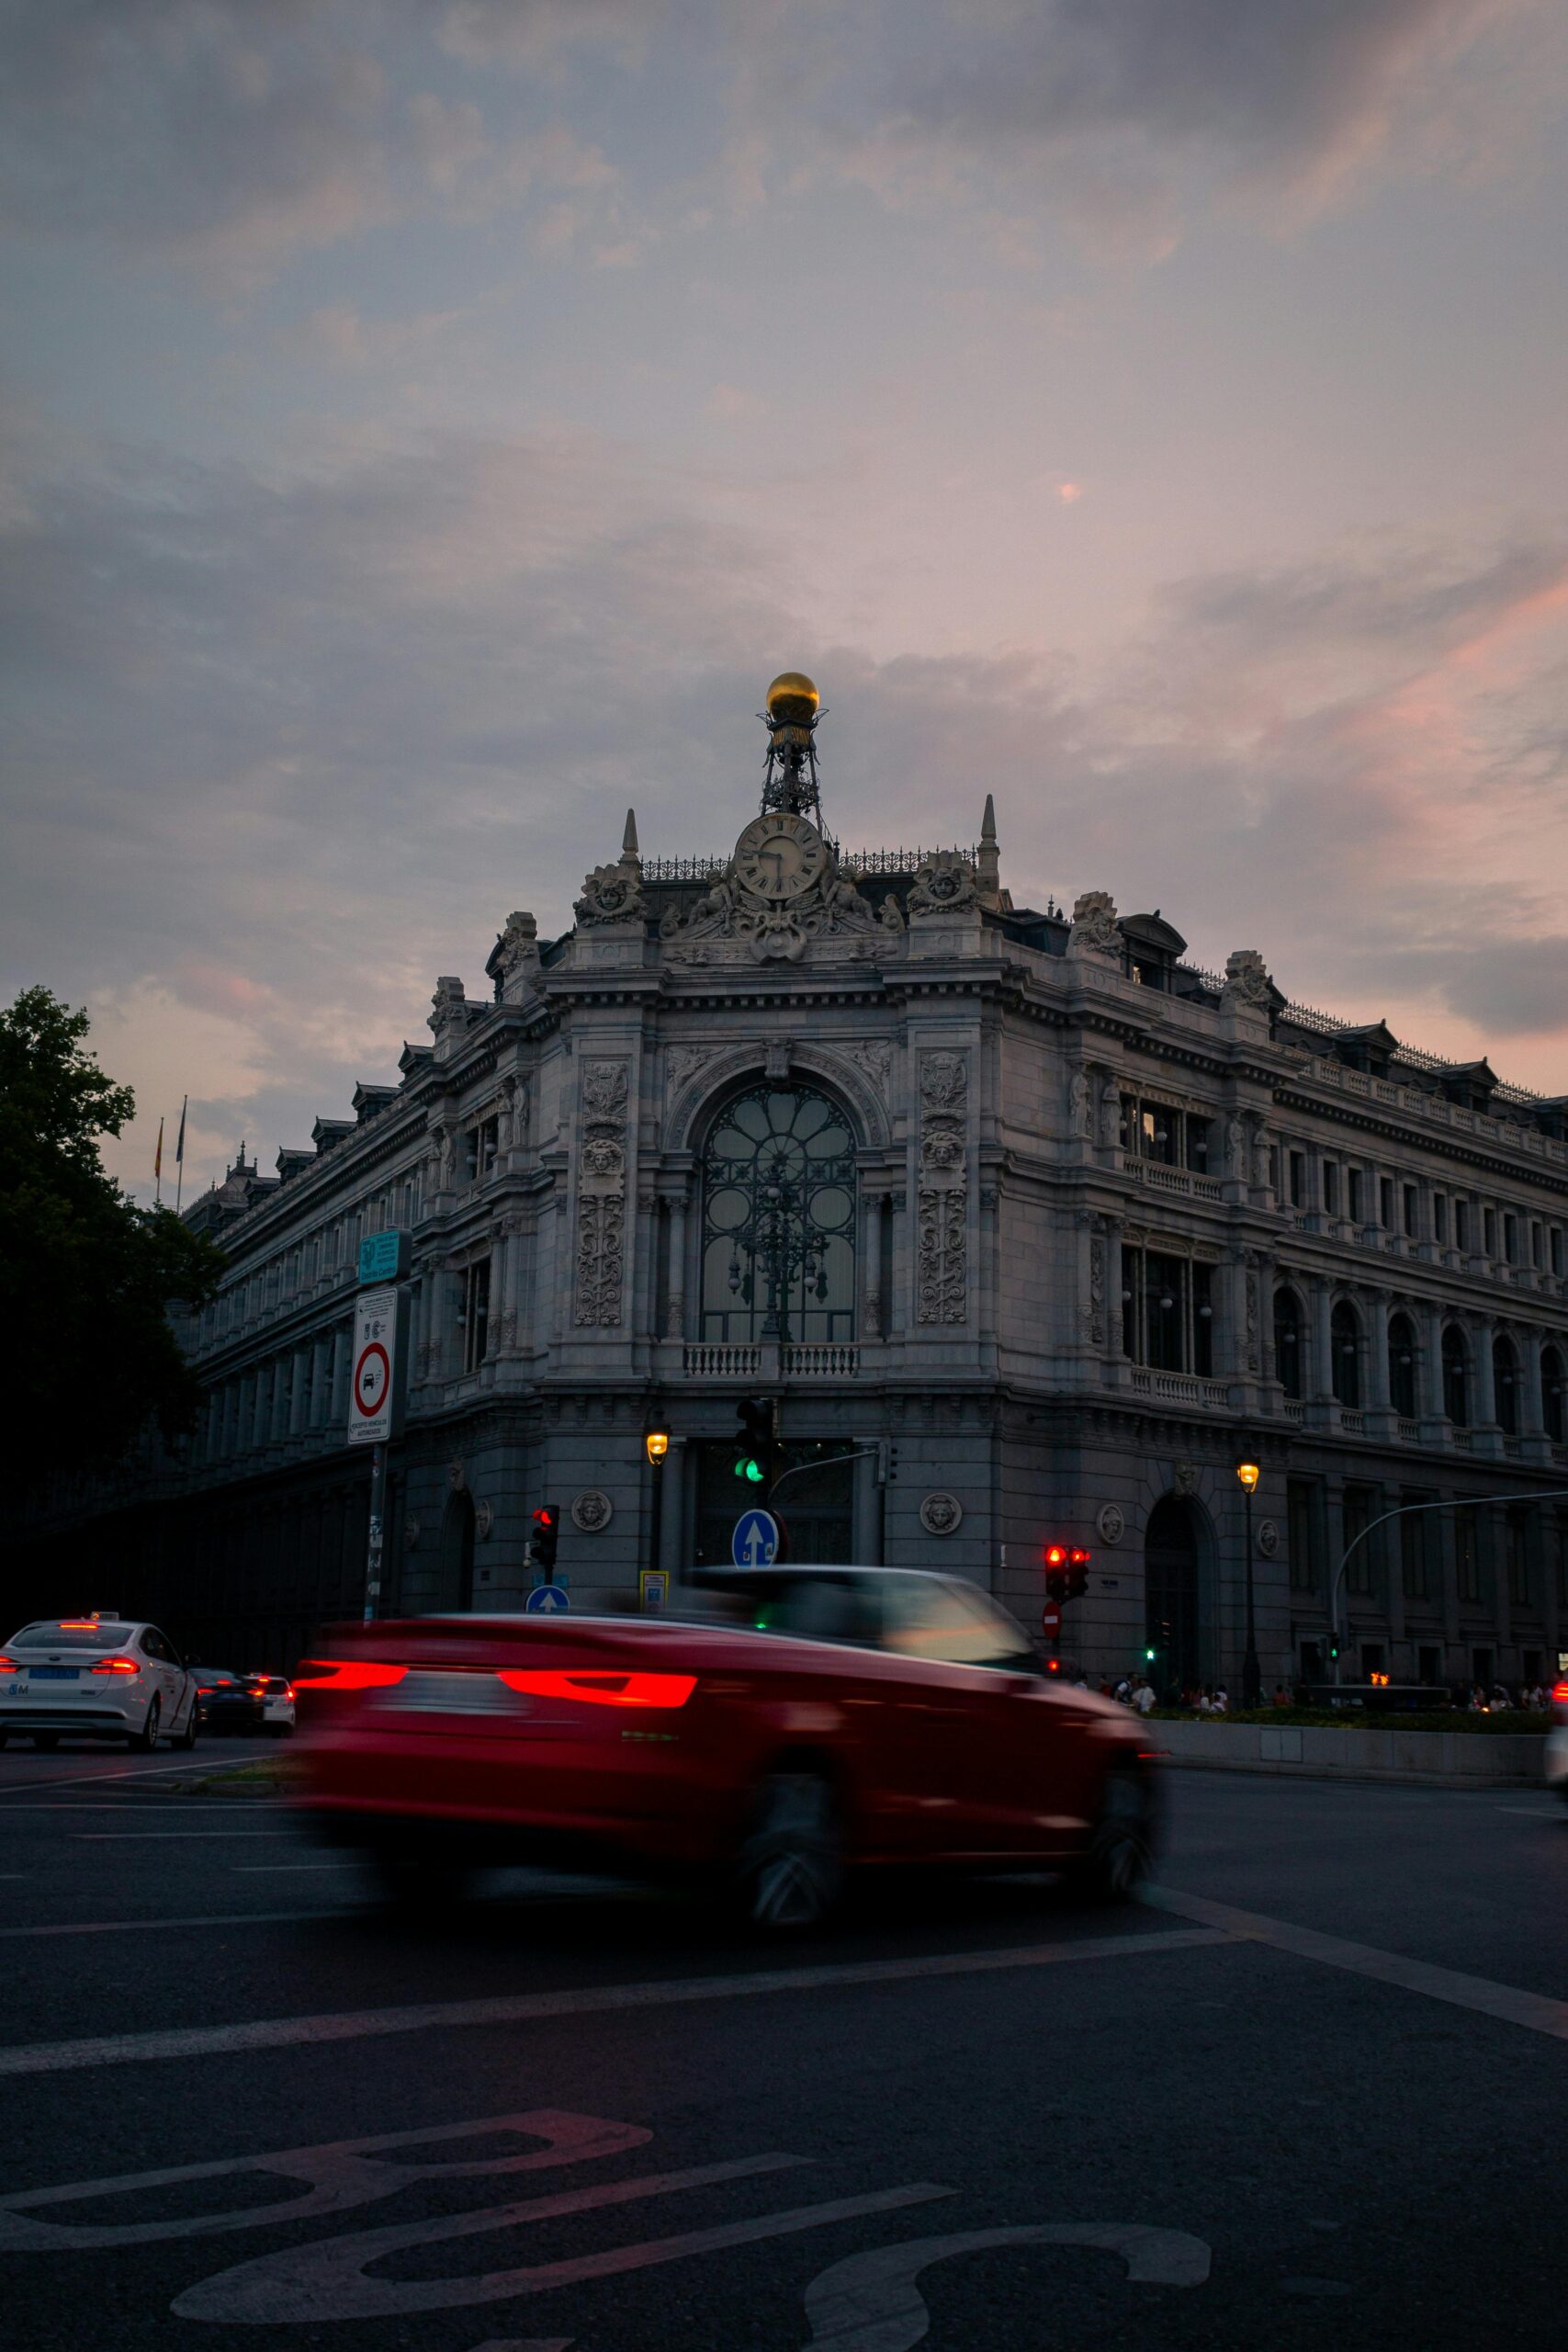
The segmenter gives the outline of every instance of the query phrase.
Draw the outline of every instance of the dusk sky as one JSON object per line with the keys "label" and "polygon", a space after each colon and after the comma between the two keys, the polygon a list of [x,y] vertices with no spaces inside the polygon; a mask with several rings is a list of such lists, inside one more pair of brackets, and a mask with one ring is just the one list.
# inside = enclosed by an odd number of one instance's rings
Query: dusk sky
{"label": "dusk sky", "polygon": [[1568,1092],[1568,12],[1559,0],[105,0],[0,4],[0,263],[4,289],[5,995],[36,979],[92,1012],[100,1058],[139,1092],[139,1119],[109,1162],[147,1198],[157,1120],[191,1094],[186,1200],[248,1137],[265,1167],[419,1041],[438,973],[485,994],[484,959],[511,909],[563,930],[585,870],[616,855],[629,803],[647,854],[725,852],[758,803],[767,680],[802,666],[821,686],[824,813],[844,845],[970,842],[994,791],[1005,881],[1021,905],[1106,888],[1124,912],[1160,908],[1205,966],[1257,945],[1286,993],[1551,1093]]}

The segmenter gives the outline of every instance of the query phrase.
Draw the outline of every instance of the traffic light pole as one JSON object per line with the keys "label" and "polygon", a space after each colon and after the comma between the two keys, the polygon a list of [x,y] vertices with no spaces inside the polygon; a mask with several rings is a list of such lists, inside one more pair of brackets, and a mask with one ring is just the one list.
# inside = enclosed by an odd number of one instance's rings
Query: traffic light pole
{"label": "traffic light pole", "polygon": [[1332,1680],[1339,1682],[1339,1653],[1341,1645],[1340,1602],[1346,1570],[1352,1553],[1379,1527],[1393,1520],[1431,1511],[1477,1507],[1497,1503],[1520,1503],[1537,1500],[1568,1502],[1568,1481],[1551,1489],[1486,1495],[1477,1497],[1460,1495],[1438,1502],[1398,1507],[1369,1521],[1344,1549],[1331,1586],[1329,1609],[1334,1672]]}
{"label": "traffic light pole", "polygon": [[1256,1641],[1255,1589],[1253,1525],[1253,1493],[1250,1486],[1244,1489],[1247,1564],[1246,1572],[1246,1647],[1243,1663],[1243,1702],[1246,1709],[1255,1709],[1261,1704],[1261,1673]]}

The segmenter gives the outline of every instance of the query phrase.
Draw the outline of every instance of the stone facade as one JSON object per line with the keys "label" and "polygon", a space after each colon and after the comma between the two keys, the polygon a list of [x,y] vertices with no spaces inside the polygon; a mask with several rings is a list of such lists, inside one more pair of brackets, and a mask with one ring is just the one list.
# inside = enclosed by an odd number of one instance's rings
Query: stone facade
{"label": "stone facade", "polygon": [[[657,1415],[673,1434],[661,1487],[663,1561],[678,1570],[733,1507],[723,1460],[743,1396],[776,1395],[787,1459],[854,1453],[798,1511],[816,1555],[962,1569],[1037,1623],[1047,1540],[1091,1547],[1089,1591],[1067,1607],[1063,1652],[1099,1673],[1157,1649],[1168,1671],[1239,1677],[1245,1560],[1238,1458],[1259,1460],[1253,1567],[1265,1684],[1324,1663],[1330,1574],[1351,1533],[1404,1499],[1475,1501],[1373,1535],[1345,1578],[1350,1659],[1413,1679],[1551,1672],[1568,1638],[1561,1533],[1568,1510],[1565,1107],[1289,1004],[1253,950],[1205,974],[1160,917],[1119,918],[1109,892],[1084,892],[1072,916],[1015,908],[1002,888],[989,804],[979,848],[846,857],[801,815],[752,820],[729,860],[643,862],[629,819],[620,860],[588,876],[572,932],[542,942],[531,914],[508,917],[478,998],[447,975],[396,1087],[368,1087],[266,1179],[243,1160],[189,1215],[231,1253],[222,1296],[185,1330],[209,1400],[195,1440],[113,1498],[58,1513],[53,1542],[139,1566],[136,1602],[245,1657],[293,1656],[314,1621],[360,1605],[367,1463],[343,1444],[355,1249],[363,1233],[404,1225],[412,1233],[407,1428],[393,1460],[387,1602],[405,1609],[519,1607],[531,1509],[561,1505],[560,1564],[578,1606],[633,1606],[655,1498],[642,1434]],[[716,1205],[708,1156],[728,1105],[822,1132],[818,1097],[839,1125],[807,1169],[815,1238],[770,1329],[759,1225]]]}

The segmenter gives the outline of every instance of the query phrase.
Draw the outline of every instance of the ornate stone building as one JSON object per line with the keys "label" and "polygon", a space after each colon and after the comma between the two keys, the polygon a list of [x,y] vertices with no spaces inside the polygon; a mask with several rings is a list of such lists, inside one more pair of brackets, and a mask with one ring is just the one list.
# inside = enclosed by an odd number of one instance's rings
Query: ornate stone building
{"label": "ornate stone building", "polygon": [[265,1176],[243,1159],[188,1215],[231,1253],[223,1295],[186,1333],[208,1400],[197,1436],[91,1516],[79,1505],[55,1529],[71,1558],[113,1562],[114,1601],[165,1613],[202,1647],[287,1660],[320,1617],[360,1607],[368,1464],[344,1444],[355,1247],[363,1233],[407,1226],[413,1244],[407,1426],[392,1461],[384,1606],[516,1608],[533,1507],[562,1506],[560,1564],[577,1606],[633,1606],[655,1500],[644,1431],[668,1425],[660,1539],[667,1566],[728,1554],[738,1401],[776,1397],[784,1463],[811,1464],[780,1496],[797,1556],[961,1567],[1036,1623],[1047,1541],[1092,1549],[1088,1595],[1067,1606],[1063,1654],[1118,1670],[1153,1648],[1161,1676],[1239,1677],[1246,1573],[1239,1458],[1260,1462],[1253,1566],[1264,1681],[1325,1668],[1331,1577],[1349,1539],[1383,1511],[1420,1499],[1458,1507],[1396,1520],[1353,1551],[1344,1583],[1350,1669],[1434,1680],[1550,1673],[1568,1642],[1564,1105],[1287,1001],[1253,950],[1204,972],[1160,915],[1120,916],[1107,892],[1083,892],[1070,914],[1017,907],[1003,886],[990,800],[974,847],[846,854],[820,823],[807,682],[785,681],[772,701],[764,803],[727,857],[642,860],[629,817],[619,858],[587,876],[570,931],[543,941],[529,912],[508,917],[477,989],[439,978],[423,1043]]}

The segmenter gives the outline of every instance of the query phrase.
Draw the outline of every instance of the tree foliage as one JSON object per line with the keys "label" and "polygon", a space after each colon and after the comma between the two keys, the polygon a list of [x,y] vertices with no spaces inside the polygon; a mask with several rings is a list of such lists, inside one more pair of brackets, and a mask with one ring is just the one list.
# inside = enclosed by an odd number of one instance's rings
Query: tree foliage
{"label": "tree foliage", "polygon": [[99,1136],[118,1135],[135,1110],[132,1091],[111,1081],[82,1045],[91,1024],[85,1010],[73,1011],[42,987],[33,987],[0,1014],[0,1314],[5,1318],[0,1387],[7,1441],[26,1485],[113,1469],[153,1429],[171,1440],[192,1426],[199,1392],[168,1320],[171,1305],[199,1306],[214,1295],[224,1256],[165,1208],[141,1209],[107,1173],[100,1159]]}

